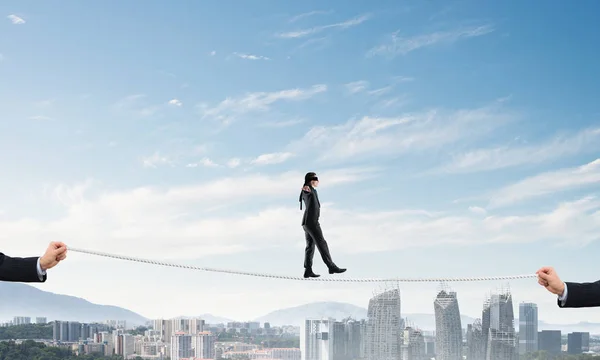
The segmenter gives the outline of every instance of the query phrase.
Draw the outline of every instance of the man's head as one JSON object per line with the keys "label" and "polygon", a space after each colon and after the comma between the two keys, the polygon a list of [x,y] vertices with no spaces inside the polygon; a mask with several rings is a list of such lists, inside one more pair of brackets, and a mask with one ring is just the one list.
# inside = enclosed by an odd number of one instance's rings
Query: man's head
{"label": "man's head", "polygon": [[304,185],[307,186],[317,187],[319,183],[318,177],[317,177],[316,173],[312,172],[308,172],[305,176],[305,180]]}

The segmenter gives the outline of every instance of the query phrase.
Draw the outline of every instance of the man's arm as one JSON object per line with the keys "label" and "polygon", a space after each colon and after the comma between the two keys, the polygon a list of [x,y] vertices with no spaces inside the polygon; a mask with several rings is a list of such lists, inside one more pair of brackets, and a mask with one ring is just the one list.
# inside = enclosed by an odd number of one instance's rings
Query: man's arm
{"label": "man's arm", "polygon": [[305,210],[306,214],[306,219],[309,221],[314,220],[315,218],[316,205],[314,193],[308,187],[304,187],[302,191],[303,191],[303,198],[305,202],[306,208]]}
{"label": "man's arm", "polygon": [[595,282],[581,283],[565,282],[565,290],[561,297],[560,295],[558,301],[558,306],[562,308],[599,307],[600,305],[600,281]]}
{"label": "man's arm", "polygon": [[39,261],[39,257],[17,258],[10,257],[0,253],[0,281],[15,282],[45,282],[47,277],[44,270],[42,271]]}

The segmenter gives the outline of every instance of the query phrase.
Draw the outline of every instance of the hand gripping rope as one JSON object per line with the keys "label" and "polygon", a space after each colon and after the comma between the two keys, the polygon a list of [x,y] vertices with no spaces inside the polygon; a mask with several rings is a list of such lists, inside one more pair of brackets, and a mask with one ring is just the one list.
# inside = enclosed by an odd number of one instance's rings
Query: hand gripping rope
{"label": "hand gripping rope", "polygon": [[210,272],[213,272],[257,277],[301,281],[341,282],[365,283],[382,282],[464,282],[487,281],[534,278],[538,278],[536,274],[505,276],[481,277],[438,278],[356,278],[330,277],[308,278],[280,275],[263,273],[259,273],[213,268],[201,267],[189,265],[177,264],[160,261],[106,253],[69,247],[68,250],[70,251],[105,257],[135,262],[145,263],[155,265]]}

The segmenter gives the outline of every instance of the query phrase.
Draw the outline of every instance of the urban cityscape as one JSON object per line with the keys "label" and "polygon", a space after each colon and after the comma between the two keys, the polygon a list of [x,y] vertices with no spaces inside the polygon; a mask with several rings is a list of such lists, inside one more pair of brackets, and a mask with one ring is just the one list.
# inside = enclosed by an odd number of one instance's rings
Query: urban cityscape
{"label": "urban cityscape", "polygon": [[[436,323],[434,331],[425,331],[402,316],[401,292],[398,286],[389,286],[375,291],[369,301],[366,319],[306,318],[302,324],[272,326],[267,322],[234,322],[211,324],[200,318],[153,319],[146,326],[133,328],[122,320],[108,320],[102,323],[84,323],[62,319],[50,320],[44,317],[15,316],[13,320],[2,324],[0,330],[10,328],[41,327],[47,330],[47,335],[28,335],[23,338],[11,338],[4,335],[1,339],[3,343],[20,344],[33,340],[51,348],[62,348],[77,356],[94,355],[119,359],[168,360],[232,359],[237,360],[489,360],[552,359],[575,355],[594,356],[600,345],[594,347],[594,337],[588,332],[574,332],[563,334],[561,330],[538,330],[538,308],[535,303],[525,302],[515,303],[509,287],[501,287],[488,293],[481,309],[481,317],[468,324],[461,323],[459,294],[443,283],[431,303]],[[515,323],[515,309],[518,309],[518,322]]]}

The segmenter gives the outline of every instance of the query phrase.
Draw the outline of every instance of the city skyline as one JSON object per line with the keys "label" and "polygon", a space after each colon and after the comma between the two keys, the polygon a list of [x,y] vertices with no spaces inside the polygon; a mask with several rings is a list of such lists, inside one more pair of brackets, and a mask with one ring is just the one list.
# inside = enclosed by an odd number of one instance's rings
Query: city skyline
{"label": "city skyline", "polygon": [[[452,0],[446,3],[381,1],[375,3],[332,1],[237,3],[182,0],[175,4],[109,1],[94,4],[5,0],[0,5],[0,161],[0,238],[3,253],[12,256],[39,256],[52,239],[73,247],[192,265],[302,277],[305,242],[298,199],[305,172],[315,171],[320,179],[321,224],[335,263],[349,270],[335,278],[467,277],[533,274],[540,266],[553,265],[565,281],[597,281],[600,227],[600,160],[599,77],[596,63],[599,2],[583,0],[577,6],[547,3],[541,16],[530,16],[539,9],[531,2],[494,2],[484,5],[474,0]],[[72,252],[37,288],[135,310],[150,319],[208,312],[237,319],[257,317],[274,309],[325,300],[367,305],[373,291],[372,284],[295,282],[192,271],[107,259]],[[600,322],[597,309],[558,309],[555,297],[529,278],[509,282],[516,302],[536,302],[541,318],[550,323]],[[413,313],[430,313],[435,284],[402,284],[402,308]],[[476,318],[487,291],[498,282],[454,283],[463,313]],[[314,271],[332,277],[317,256]]]}
{"label": "city skyline", "polygon": [[[397,288],[384,288],[374,292],[369,304],[367,319],[337,319],[333,317],[305,318],[297,327],[272,327],[270,323],[248,322],[230,322],[226,324],[209,324],[200,318],[155,319],[144,329],[133,329],[139,334],[132,334],[123,320],[108,320],[103,324],[91,324],[74,321],[55,321],[38,325],[52,328],[52,342],[43,336],[35,338],[52,346],[69,347],[79,353],[101,352],[105,355],[141,356],[147,360],[157,360],[169,355],[171,359],[234,359],[238,356],[255,356],[259,359],[302,360],[422,360],[429,358],[443,359],[462,358],[463,348],[469,360],[518,360],[517,355],[545,351],[551,358],[562,353],[573,355],[597,351],[600,347],[590,343],[591,334],[587,332],[567,332],[567,346],[562,345],[563,334],[558,330],[537,332],[537,305],[532,303],[519,303],[519,313],[523,319],[516,332],[512,295],[508,288],[499,288],[489,293],[482,307],[481,318],[462,326],[460,322],[460,306],[456,292],[443,285],[433,302],[436,319],[436,331],[424,333],[418,325],[404,319],[401,312],[400,293]],[[259,340],[255,343],[257,336],[299,338],[298,346],[272,347]],[[14,316],[15,327],[31,325],[31,317]],[[36,322],[46,320],[38,316]],[[466,329],[466,338],[461,337]],[[225,339],[221,339],[222,334],[227,334]]]}

